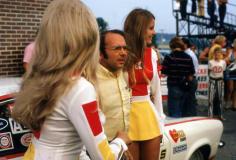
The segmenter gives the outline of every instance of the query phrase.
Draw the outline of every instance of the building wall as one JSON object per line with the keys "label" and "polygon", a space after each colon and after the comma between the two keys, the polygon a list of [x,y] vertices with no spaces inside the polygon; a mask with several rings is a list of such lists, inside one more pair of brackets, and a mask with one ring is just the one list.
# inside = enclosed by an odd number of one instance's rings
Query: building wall
{"label": "building wall", "polygon": [[9,76],[20,76],[24,73],[23,66],[23,55],[25,47],[32,41],[34,40],[37,31],[44,11],[47,6],[52,0],[0,0],[0,77]]}

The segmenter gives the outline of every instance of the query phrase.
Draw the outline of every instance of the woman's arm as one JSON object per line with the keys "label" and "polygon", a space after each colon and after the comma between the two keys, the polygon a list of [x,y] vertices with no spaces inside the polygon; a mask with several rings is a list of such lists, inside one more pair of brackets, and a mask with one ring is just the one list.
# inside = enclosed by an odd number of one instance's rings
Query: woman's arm
{"label": "woman's arm", "polygon": [[122,156],[123,152],[127,150],[126,142],[130,141],[122,134],[121,138],[116,138],[109,144],[103,128],[99,118],[98,109],[96,98],[96,94],[95,90],[92,85],[90,85],[85,87],[81,90],[76,93],[75,94],[71,103],[69,104],[68,116],[78,133],[88,152],[92,160],[117,160]]}
{"label": "woman's arm", "polygon": [[200,62],[204,62],[202,61],[207,62],[208,60],[208,55],[210,48],[208,47],[206,48],[200,53],[199,58]]}
{"label": "woman's arm", "polygon": [[164,120],[166,116],[164,113],[163,108],[162,98],[161,89],[161,83],[160,78],[158,74],[158,71],[157,56],[155,56],[155,52],[153,55],[152,53],[152,59],[153,73],[153,77],[150,84],[151,88],[151,93],[153,101],[153,102],[155,105],[160,118],[161,129],[162,133],[164,130]]}

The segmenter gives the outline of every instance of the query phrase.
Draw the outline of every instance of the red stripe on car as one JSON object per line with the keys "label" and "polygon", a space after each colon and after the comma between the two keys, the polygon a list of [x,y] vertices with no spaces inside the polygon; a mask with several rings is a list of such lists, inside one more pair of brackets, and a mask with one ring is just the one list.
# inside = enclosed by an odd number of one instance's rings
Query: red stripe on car
{"label": "red stripe on car", "polygon": [[176,122],[165,124],[165,126],[169,126],[178,124],[190,122],[204,120],[216,120],[216,118],[213,118],[204,117],[200,118],[197,118],[185,120],[177,122]]}

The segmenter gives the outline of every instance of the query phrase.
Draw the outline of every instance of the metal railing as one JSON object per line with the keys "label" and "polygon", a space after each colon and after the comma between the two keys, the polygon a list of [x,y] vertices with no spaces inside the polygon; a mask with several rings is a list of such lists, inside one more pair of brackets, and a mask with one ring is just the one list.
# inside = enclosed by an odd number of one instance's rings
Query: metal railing
{"label": "metal railing", "polygon": [[[198,25],[203,25],[207,26],[209,23],[210,19],[209,15],[205,14],[207,13],[206,2],[204,6],[202,6],[204,9],[205,15],[203,16],[199,16],[190,12],[190,9],[192,5],[193,4],[189,1],[191,3],[188,3],[186,9],[187,15],[187,19],[184,20],[186,21],[190,21],[193,25],[194,23],[198,24],[200,22],[202,23]],[[224,21],[224,25],[226,28],[227,29],[231,29],[236,30],[236,15],[228,11],[227,10]],[[180,20],[181,22],[180,12],[179,7],[180,9],[180,5],[176,0],[172,0],[172,6],[173,14],[179,22]],[[219,27],[219,17],[218,10],[216,7],[215,11],[215,15],[218,17],[216,21],[216,26],[212,26],[213,29]],[[227,3],[227,8],[231,8],[231,10],[236,10],[236,5],[231,3]]]}
{"label": "metal railing", "polygon": [[[220,25],[218,13],[218,8],[216,8],[215,13],[218,17],[217,21],[216,19],[214,25],[215,26],[210,26],[210,18],[208,14],[205,13],[207,13],[207,9],[208,8],[204,7],[205,15],[203,16],[198,16],[197,14],[190,12],[192,4],[191,1],[188,1],[187,8],[186,13],[187,11],[186,18],[182,19],[180,12],[180,4],[178,4],[176,0],[172,0],[172,5],[173,15],[176,19],[176,33],[178,36],[187,37],[191,39],[197,39],[194,41],[197,41],[200,46],[197,47],[203,47],[209,43],[208,41],[212,39],[217,35],[221,34],[229,37],[230,41],[232,41],[228,35],[232,35],[232,31],[233,33],[235,32],[236,34],[236,15],[227,11],[226,14],[224,21],[224,29],[220,28]],[[227,8],[231,7],[231,10],[236,10],[236,5],[231,3],[227,3]],[[204,6],[207,6],[206,2]]]}

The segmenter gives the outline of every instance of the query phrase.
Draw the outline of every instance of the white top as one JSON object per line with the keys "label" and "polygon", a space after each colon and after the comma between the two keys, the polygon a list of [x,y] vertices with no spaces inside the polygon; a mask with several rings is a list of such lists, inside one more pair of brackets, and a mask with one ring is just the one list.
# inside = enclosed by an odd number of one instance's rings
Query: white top
{"label": "white top", "polygon": [[192,60],[194,65],[195,73],[194,75],[197,76],[196,74],[198,73],[199,64],[198,59],[195,53],[189,48],[184,51],[192,58]]}
{"label": "white top", "polygon": [[216,61],[213,59],[214,60],[210,60],[208,65],[209,71],[209,76],[213,78],[223,78],[224,74],[223,76],[223,73],[226,68],[226,62],[223,60]]}
{"label": "white top", "polygon": [[41,129],[38,138],[35,133],[35,135],[33,138],[32,143],[35,149],[35,153],[34,158],[36,160],[73,160],[77,159],[84,145],[89,153],[92,160],[115,159],[119,159],[121,154],[128,148],[122,139],[117,138],[110,143],[109,146],[106,135],[104,134],[104,130],[99,119],[98,109],[95,90],[92,84],[83,78],[79,78],[71,90],[65,95],[61,97],[57,105],[52,113],[45,121]]}

